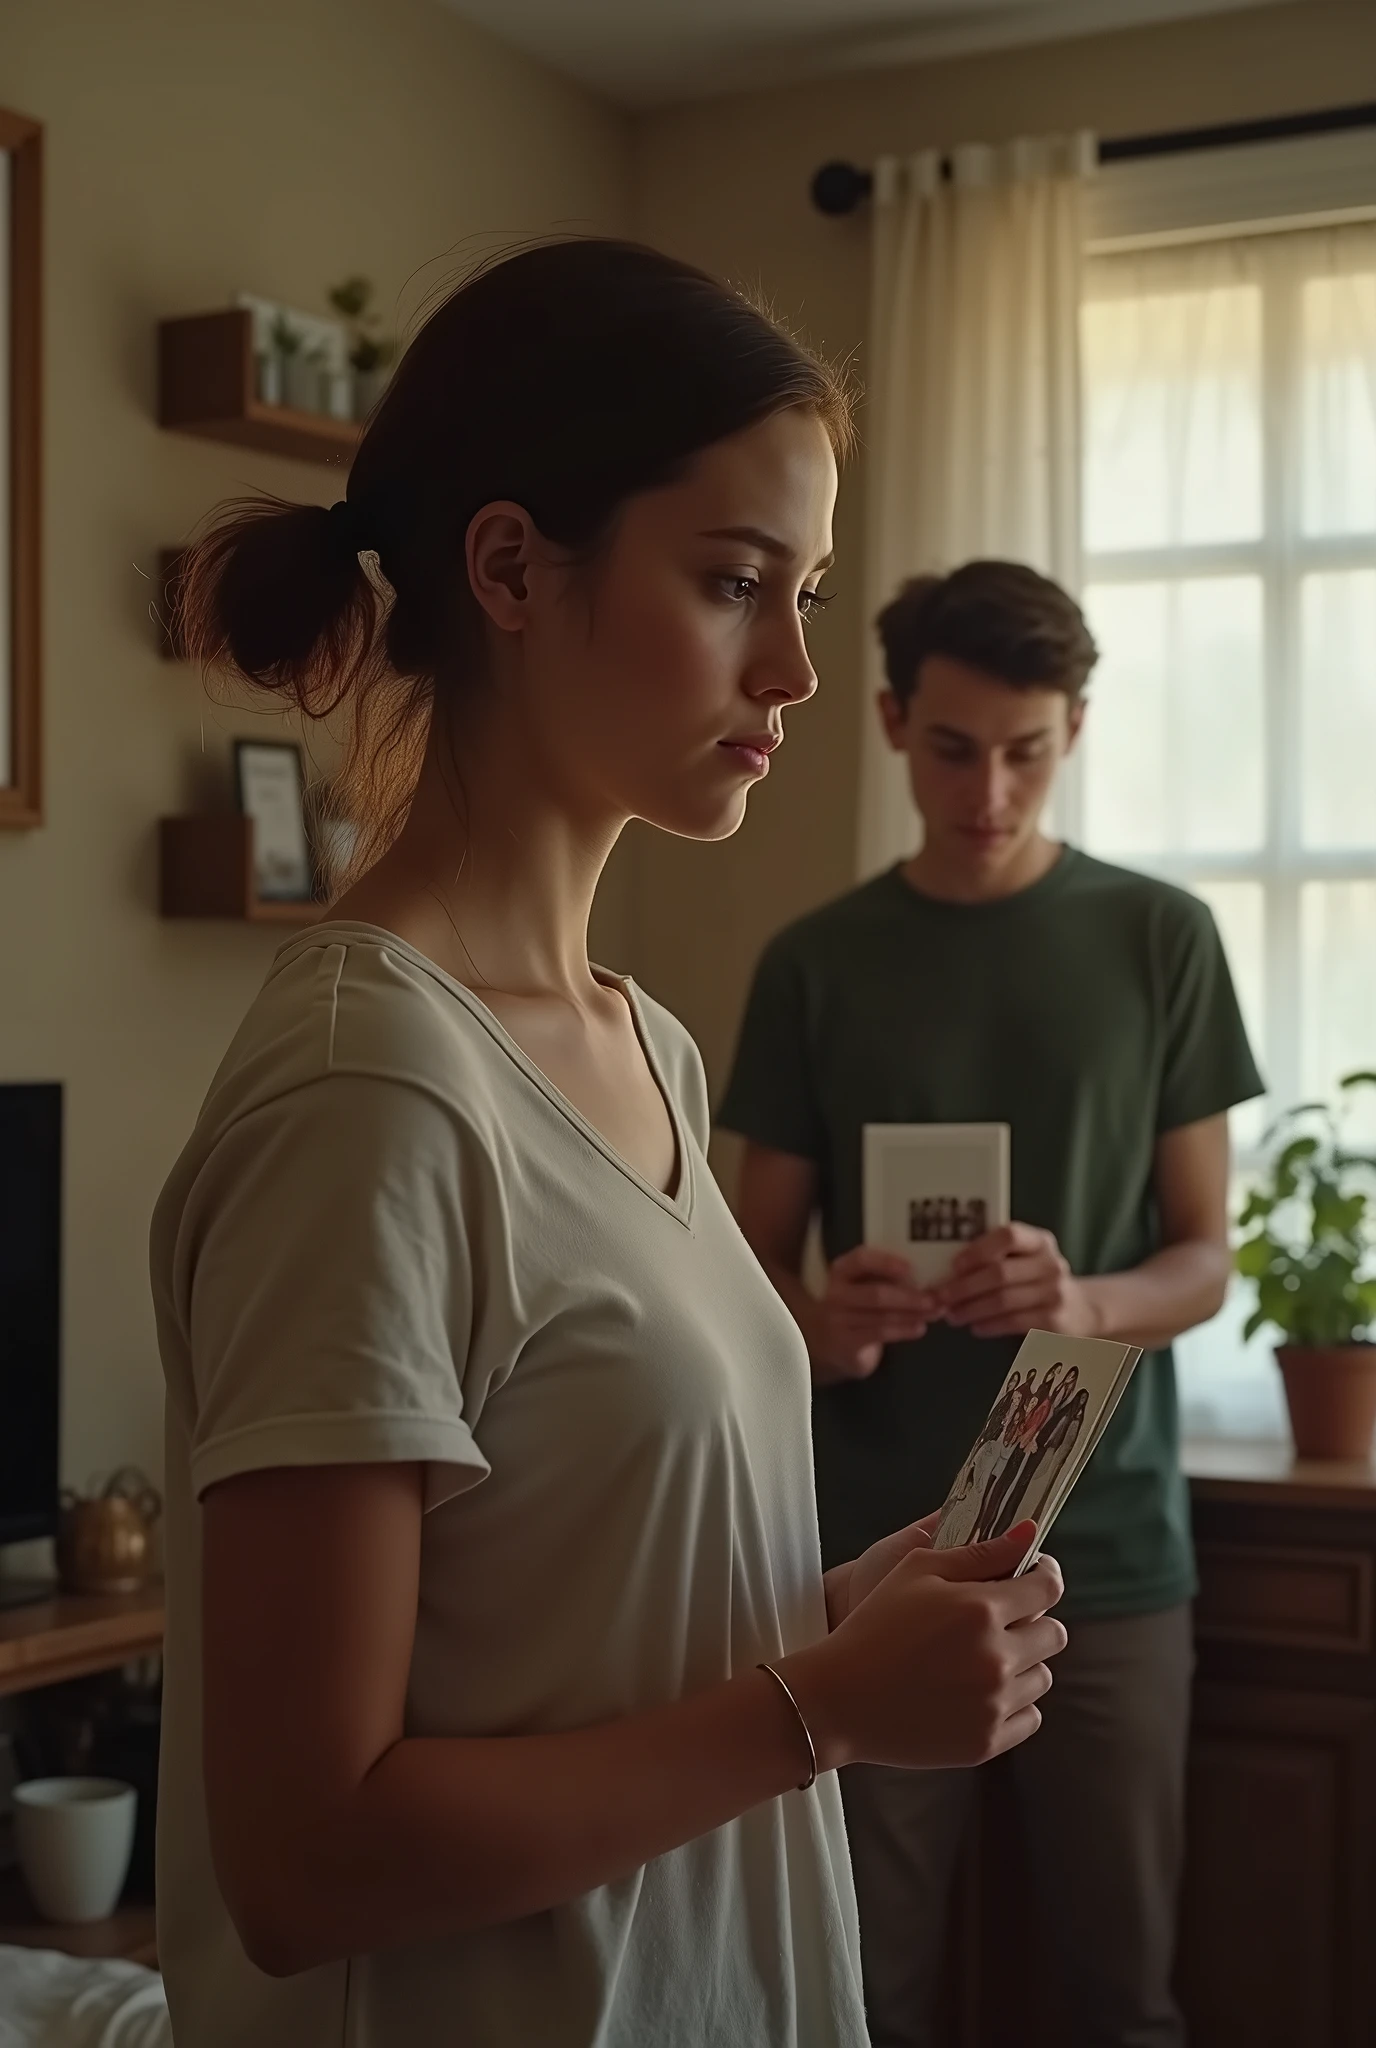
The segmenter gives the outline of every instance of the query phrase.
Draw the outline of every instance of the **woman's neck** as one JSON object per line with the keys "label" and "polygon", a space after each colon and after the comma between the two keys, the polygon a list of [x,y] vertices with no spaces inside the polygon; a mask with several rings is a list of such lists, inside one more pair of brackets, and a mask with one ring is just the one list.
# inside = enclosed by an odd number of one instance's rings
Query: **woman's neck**
{"label": "woman's neck", "polygon": [[595,987],[587,956],[587,924],[600,875],[624,821],[608,816],[580,816],[552,796],[527,754],[490,733],[472,751],[452,747],[433,731],[406,822],[389,852],[334,906],[334,915],[365,920],[396,931],[477,993],[486,988],[515,996],[558,995],[585,1001]]}

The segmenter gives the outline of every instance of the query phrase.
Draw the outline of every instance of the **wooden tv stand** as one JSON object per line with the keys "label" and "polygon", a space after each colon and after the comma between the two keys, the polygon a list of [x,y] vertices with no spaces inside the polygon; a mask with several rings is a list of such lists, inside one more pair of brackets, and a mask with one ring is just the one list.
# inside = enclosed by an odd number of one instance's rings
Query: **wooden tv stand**
{"label": "wooden tv stand", "polygon": [[[163,1588],[158,1582],[129,1595],[93,1596],[56,1593],[49,1599],[0,1610],[0,1695],[15,1694],[109,1670],[161,1650],[164,1620]],[[60,1926],[41,1920],[30,1904],[18,1870],[0,1871],[0,1945],[47,1948],[85,1957],[121,1957],[151,1965],[157,1961],[154,1910],[150,1903],[123,1904],[109,1920],[82,1926]]]}

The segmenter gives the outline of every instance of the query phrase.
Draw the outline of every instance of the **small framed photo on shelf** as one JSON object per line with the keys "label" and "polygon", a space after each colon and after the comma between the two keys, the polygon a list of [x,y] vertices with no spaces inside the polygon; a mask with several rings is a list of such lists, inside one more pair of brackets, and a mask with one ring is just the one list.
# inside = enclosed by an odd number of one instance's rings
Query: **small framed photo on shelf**
{"label": "small framed photo on shelf", "polygon": [[235,786],[239,809],[253,823],[254,887],[256,896],[264,901],[301,902],[313,900],[313,873],[305,810],[305,779],[302,749],[296,741],[235,740],[234,745]]}

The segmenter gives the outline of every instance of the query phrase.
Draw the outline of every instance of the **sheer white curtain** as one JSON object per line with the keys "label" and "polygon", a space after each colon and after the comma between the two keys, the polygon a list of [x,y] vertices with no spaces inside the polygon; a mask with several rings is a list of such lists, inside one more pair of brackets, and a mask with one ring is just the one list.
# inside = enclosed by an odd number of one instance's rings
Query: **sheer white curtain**
{"label": "sheer white curtain", "polygon": [[[1243,1170],[1268,1111],[1330,1094],[1341,1071],[1376,1064],[1376,226],[1283,231],[1093,259],[1086,268],[1083,339],[1085,402],[1084,601],[1104,655],[1091,687],[1089,717],[1059,822],[1088,851],[1167,876],[1205,896],[1217,918],[1272,1097],[1237,1114],[1233,1132]],[[1283,1410],[1265,1336],[1244,1347],[1245,1292],[1240,1286],[1222,1318],[1181,1343],[1186,1421],[1197,1429],[1282,1432]],[[1353,1139],[1376,1141],[1376,1119]]]}
{"label": "sheer white curtain", "polygon": [[880,160],[875,169],[872,309],[868,363],[865,693],[858,836],[858,871],[867,875],[913,848],[914,828],[902,768],[880,737],[871,701],[883,678],[869,622],[906,575],[950,568],[971,556],[998,555],[1025,560],[1075,589],[1079,581],[1080,477],[1079,326],[1084,243],[1083,188],[1096,158],[1091,136],[1081,135],[957,149],[946,177],[938,152]]}

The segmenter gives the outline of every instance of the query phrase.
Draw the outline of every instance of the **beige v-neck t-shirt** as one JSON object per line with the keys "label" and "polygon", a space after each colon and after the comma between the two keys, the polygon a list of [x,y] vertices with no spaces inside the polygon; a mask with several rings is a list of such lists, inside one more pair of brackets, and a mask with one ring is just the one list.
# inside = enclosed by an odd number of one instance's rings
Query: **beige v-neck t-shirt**
{"label": "beige v-neck t-shirt", "polygon": [[368,925],[327,923],[284,946],[229,1050],[153,1218],[152,1277],[167,1395],[167,1641],[159,1831],[159,1943],[177,2048],[745,2048],[864,2048],[857,1920],[836,1778],[768,1802],[613,1885],[521,1921],[271,1979],[246,1960],[211,1869],[200,1760],[200,1497],[211,1484],[260,1467],[419,1460],[427,1470],[419,1604],[405,1724],[412,1736],[517,1735],[573,1729],[672,1701],[818,1639],[826,1628],[811,1462],[808,1362],[796,1328],[746,1246],[705,1162],[709,1107],[697,1049],[669,1013],[622,983],[675,1126],[681,1174],[672,1198],[633,1171],[534,1066],[481,1002],[404,941]]}

